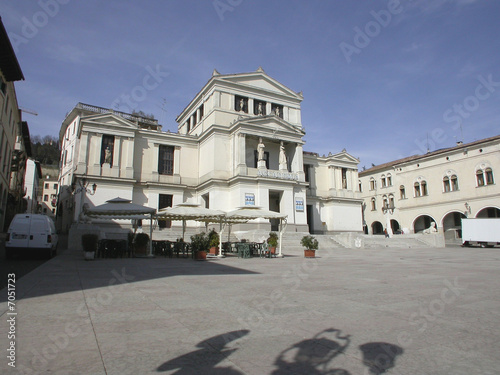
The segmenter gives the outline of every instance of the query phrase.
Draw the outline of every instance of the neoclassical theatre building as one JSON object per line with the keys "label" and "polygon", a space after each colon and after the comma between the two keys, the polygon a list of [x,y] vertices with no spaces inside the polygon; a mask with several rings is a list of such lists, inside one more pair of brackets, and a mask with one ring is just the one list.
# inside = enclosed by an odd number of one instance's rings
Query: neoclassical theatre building
{"label": "neoclassical theatre building", "polygon": [[[362,202],[359,191],[358,176],[358,159],[343,151],[326,156],[304,151],[304,129],[301,122],[302,93],[295,92],[273,79],[260,68],[256,72],[223,75],[214,70],[211,78],[177,117],[178,129],[176,133],[163,130],[157,120],[90,105],[78,103],[64,119],[60,132],[62,150],[57,221],[60,230],[66,232],[82,219],[81,208],[95,206],[115,197],[130,199],[134,203],[159,209],[186,202],[198,204],[203,207],[228,211],[247,205],[257,206],[287,215],[287,231],[319,233],[332,233],[346,231],[362,231]],[[240,229],[276,230],[276,224],[263,219]],[[178,231],[182,223],[159,221],[154,231]],[[190,226],[205,225],[191,222]]]}

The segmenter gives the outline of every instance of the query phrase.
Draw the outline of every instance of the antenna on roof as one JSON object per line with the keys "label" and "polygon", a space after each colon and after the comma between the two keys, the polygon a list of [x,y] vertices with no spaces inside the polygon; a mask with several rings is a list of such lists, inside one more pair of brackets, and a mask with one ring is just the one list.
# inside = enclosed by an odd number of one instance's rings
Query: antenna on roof
{"label": "antenna on roof", "polygon": [[429,137],[428,133],[426,134],[427,138],[427,153],[431,152],[430,151],[429,146]]}

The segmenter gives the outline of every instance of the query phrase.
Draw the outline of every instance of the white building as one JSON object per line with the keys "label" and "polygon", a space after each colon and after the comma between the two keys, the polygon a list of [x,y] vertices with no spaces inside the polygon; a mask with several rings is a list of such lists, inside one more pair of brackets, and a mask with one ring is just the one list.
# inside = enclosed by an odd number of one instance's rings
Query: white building
{"label": "white building", "polygon": [[25,186],[26,192],[25,197],[27,204],[26,212],[31,213],[38,213],[39,189],[39,183],[41,176],[41,167],[39,162],[32,159],[28,158],[26,162],[25,182]]}
{"label": "white building", "polygon": [[495,179],[500,167],[500,135],[489,138],[436,151],[421,155],[412,156],[380,165],[360,172],[360,184],[363,200],[365,231],[371,234],[382,234],[385,229],[396,234],[405,228],[411,233],[420,232],[434,224],[438,231],[444,232],[447,239],[459,238],[461,231],[461,217],[500,217],[500,189]]}
{"label": "white building", "polygon": [[[163,132],[156,120],[79,103],[67,116],[62,125],[60,133],[62,152],[58,210],[59,228],[65,231],[78,221],[83,205],[95,206],[117,196],[130,199],[135,203],[159,209],[185,202],[195,202],[205,207],[229,211],[249,204],[288,214],[288,231],[327,233],[362,230],[361,201],[358,190],[358,160],[344,151],[324,157],[303,151],[305,132],[301,122],[301,104],[303,97],[270,77],[260,67],[256,72],[238,74],[222,75],[215,71],[209,81],[196,95],[177,118],[178,133]],[[262,219],[253,226],[246,225],[243,229],[276,230],[276,224]],[[170,231],[178,229],[181,223],[160,223],[158,231]],[[94,184],[98,188],[93,196],[90,187]],[[82,189],[83,179],[88,189]]]}
{"label": "white building", "polygon": [[55,218],[57,202],[57,197],[59,189],[58,180],[54,178],[47,175],[42,184],[42,193],[39,197],[41,213],[53,218]]}

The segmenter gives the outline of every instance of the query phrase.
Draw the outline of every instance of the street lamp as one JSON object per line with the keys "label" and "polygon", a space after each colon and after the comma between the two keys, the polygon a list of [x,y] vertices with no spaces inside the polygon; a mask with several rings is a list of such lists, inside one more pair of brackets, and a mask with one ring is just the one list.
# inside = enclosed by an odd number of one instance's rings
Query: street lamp
{"label": "street lamp", "polygon": [[392,238],[393,233],[391,223],[390,217],[394,212],[395,208],[394,203],[391,199],[389,202],[385,201],[382,207],[382,210],[386,219],[386,231],[388,236]]}

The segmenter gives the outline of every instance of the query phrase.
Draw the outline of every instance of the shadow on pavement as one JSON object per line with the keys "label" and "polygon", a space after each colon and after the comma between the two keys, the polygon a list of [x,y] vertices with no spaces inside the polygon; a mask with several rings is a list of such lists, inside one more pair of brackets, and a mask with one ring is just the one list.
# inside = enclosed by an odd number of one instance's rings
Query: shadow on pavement
{"label": "shadow on pavement", "polygon": [[[349,371],[335,366],[335,358],[347,351],[351,342],[350,335],[343,335],[341,330],[330,328],[320,332],[313,337],[293,344],[278,355],[274,363],[277,368],[270,374],[275,375],[304,374],[315,375],[351,375]],[[242,371],[229,367],[217,367],[217,365],[239,349],[231,348],[228,344],[245,336],[251,332],[247,330],[229,332],[215,336],[201,342],[196,345],[199,349],[167,361],[156,369],[157,372],[178,371],[171,373],[176,375],[191,374],[241,375]],[[399,346],[383,342],[371,342],[358,346],[363,355],[363,362],[370,374],[379,375],[394,367],[397,356],[403,354],[404,350]],[[240,347],[244,348],[244,343],[238,343]],[[246,340],[252,340],[247,335]]]}

